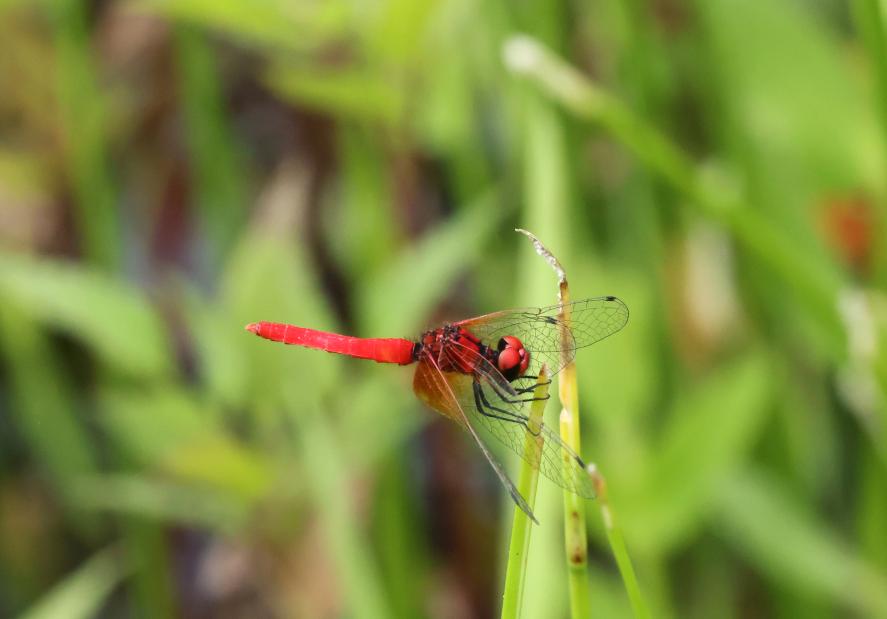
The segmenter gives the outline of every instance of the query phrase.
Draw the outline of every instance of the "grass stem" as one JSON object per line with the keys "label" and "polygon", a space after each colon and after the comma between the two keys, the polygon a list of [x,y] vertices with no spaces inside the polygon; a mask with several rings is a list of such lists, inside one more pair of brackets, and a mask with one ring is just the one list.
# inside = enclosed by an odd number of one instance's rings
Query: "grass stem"
{"label": "grass stem", "polygon": [[[518,618],[520,614],[527,569],[527,561],[532,525],[530,517],[515,505],[506,572],[506,577],[501,618]],[[540,370],[534,394],[535,401],[531,405],[524,447],[525,458],[523,459],[518,483],[518,490],[526,500],[531,509],[534,506],[539,475],[538,466],[533,466],[531,462],[537,461],[543,447],[542,443],[544,439],[540,431],[543,420],[549,385],[547,367],[543,365]]]}
{"label": "grass stem", "polygon": [[651,616],[641,593],[631,560],[628,553],[621,530],[616,524],[609,504],[606,481],[594,464],[589,464],[588,470],[594,481],[596,491],[606,535],[619,570],[635,617],[639,619],[647,619]]}
{"label": "grass stem", "polygon": [[[564,511],[564,530],[571,615],[575,619],[591,617],[591,594],[588,570],[586,515],[585,499],[565,489],[563,493]],[[578,453],[579,444],[578,417],[575,413],[577,409],[573,409],[572,414],[565,406],[562,410],[560,418],[560,437]],[[572,370],[573,379],[562,376],[560,381],[561,397],[563,397],[565,383],[572,382],[574,386],[572,389],[575,393],[575,368],[571,365],[563,371]]]}
{"label": "grass stem", "polygon": [[[577,618],[589,618],[591,597],[587,561],[587,537],[585,503],[583,499],[569,490],[564,489],[563,497],[564,505],[565,549],[567,561],[571,616]],[[579,419],[578,389],[574,362],[570,360],[564,367],[559,377],[559,398],[563,408],[560,417],[560,434],[563,441],[577,454],[581,453]],[[561,308],[559,319],[565,324],[570,322],[569,287],[565,272],[559,261],[542,243],[536,236],[525,230],[517,229],[533,242],[536,253],[545,259],[557,275],[559,288],[558,297]],[[570,350],[571,346],[567,339],[572,336],[563,331],[563,351]]]}

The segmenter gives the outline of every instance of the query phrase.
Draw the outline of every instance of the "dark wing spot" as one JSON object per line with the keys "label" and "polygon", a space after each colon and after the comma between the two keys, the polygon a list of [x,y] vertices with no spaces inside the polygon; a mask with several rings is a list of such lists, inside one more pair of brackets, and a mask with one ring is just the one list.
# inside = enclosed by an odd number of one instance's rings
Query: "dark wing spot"
{"label": "dark wing spot", "polygon": [[616,297],[614,296],[607,296],[606,299],[608,301],[615,301],[616,299]]}
{"label": "dark wing spot", "polygon": [[550,324],[557,324],[557,322],[558,322],[556,318],[551,316],[546,316],[542,318],[544,319],[544,321]]}

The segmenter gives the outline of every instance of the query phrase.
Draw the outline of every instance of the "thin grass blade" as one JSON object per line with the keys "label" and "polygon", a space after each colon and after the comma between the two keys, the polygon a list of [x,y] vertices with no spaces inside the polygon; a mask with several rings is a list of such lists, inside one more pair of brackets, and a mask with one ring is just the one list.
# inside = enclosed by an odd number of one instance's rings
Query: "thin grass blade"
{"label": "thin grass blade", "polygon": [[[503,598],[502,619],[519,617],[526,578],[527,559],[532,528],[531,520],[525,512],[515,505]],[[539,470],[530,464],[533,459],[532,455],[541,453],[543,437],[540,430],[543,420],[549,385],[547,368],[543,365],[540,370],[534,395],[536,399],[531,406],[526,434],[524,451],[526,455],[523,459],[517,488],[532,510],[534,506],[538,484]]]}

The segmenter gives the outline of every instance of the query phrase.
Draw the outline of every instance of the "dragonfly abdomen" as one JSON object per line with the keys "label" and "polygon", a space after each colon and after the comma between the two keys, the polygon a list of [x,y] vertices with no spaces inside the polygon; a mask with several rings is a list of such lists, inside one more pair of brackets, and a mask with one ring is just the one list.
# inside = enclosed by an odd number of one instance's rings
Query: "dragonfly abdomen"
{"label": "dragonfly abdomen", "polygon": [[414,362],[413,351],[415,345],[412,341],[400,338],[359,338],[315,330],[282,323],[259,322],[247,325],[246,329],[268,340],[346,355],[352,357],[373,360],[380,363],[394,363],[404,365]]}

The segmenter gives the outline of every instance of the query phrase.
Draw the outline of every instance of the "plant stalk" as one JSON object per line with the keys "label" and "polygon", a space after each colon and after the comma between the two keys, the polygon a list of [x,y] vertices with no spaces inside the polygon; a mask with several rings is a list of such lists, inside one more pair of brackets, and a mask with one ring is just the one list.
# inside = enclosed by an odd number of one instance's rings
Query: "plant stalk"
{"label": "plant stalk", "polygon": [[[584,619],[590,616],[590,584],[587,566],[587,541],[585,504],[584,499],[564,488],[563,498],[564,507],[565,547],[568,571],[568,581],[570,596],[571,617]],[[562,440],[577,454],[581,453],[580,438],[578,392],[574,360],[570,360],[561,371],[559,382],[559,397],[562,407],[560,418],[560,433]],[[517,229],[533,242],[535,251],[548,262],[557,275],[559,288],[558,297],[561,307],[559,318],[565,325],[570,322],[569,289],[565,271],[556,257],[529,231]],[[563,351],[570,350],[569,333],[565,331],[561,333]],[[569,454],[564,454],[564,458],[570,458]]]}
{"label": "plant stalk", "polygon": [[607,539],[615,559],[635,617],[639,619],[647,619],[651,616],[641,593],[631,560],[627,550],[621,530],[616,524],[609,504],[606,481],[594,464],[588,464],[588,471],[594,481],[595,488]]}
{"label": "plant stalk", "polygon": [[[519,617],[522,604],[524,587],[526,579],[527,561],[532,525],[530,517],[515,505],[506,572],[505,586],[503,596],[502,619],[510,619]],[[541,431],[550,382],[548,378],[548,369],[544,364],[540,369],[528,420],[528,429],[525,435],[524,456],[518,482],[518,489],[532,510],[534,506],[539,476],[538,466],[533,466],[531,462],[538,462],[542,452],[544,438]]]}

